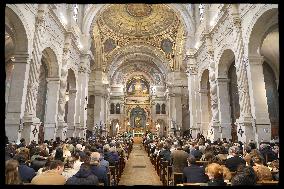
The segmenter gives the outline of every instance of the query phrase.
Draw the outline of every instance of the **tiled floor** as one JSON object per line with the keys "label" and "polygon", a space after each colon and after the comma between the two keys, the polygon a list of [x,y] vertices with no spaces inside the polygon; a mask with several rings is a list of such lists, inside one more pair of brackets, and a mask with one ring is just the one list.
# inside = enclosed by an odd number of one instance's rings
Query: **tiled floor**
{"label": "tiled floor", "polygon": [[140,144],[135,144],[133,145],[133,149],[130,155],[130,157],[126,163],[121,179],[118,185],[124,185],[128,186],[139,185],[162,185],[162,184],[153,166],[150,161],[149,157],[148,157],[146,152],[143,146],[140,142]]}

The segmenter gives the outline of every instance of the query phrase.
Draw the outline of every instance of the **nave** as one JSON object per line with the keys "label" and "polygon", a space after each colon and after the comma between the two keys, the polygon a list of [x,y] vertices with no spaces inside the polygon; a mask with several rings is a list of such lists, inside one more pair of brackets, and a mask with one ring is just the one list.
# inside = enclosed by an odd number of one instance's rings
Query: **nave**
{"label": "nave", "polygon": [[151,163],[149,158],[142,144],[143,143],[134,143],[133,148],[133,149],[127,162],[126,163],[121,179],[118,185],[132,186],[135,185],[162,185],[162,184],[152,164]]}

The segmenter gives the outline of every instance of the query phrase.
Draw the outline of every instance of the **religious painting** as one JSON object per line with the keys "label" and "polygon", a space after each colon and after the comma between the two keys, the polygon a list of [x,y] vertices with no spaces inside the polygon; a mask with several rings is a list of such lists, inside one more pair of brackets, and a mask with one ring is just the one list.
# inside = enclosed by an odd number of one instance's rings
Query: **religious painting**
{"label": "religious painting", "polygon": [[131,127],[136,128],[145,127],[146,125],[146,113],[143,108],[142,108],[138,106],[136,107],[131,110],[130,117],[130,123]]}
{"label": "religious painting", "polygon": [[128,84],[127,89],[127,93],[131,95],[144,95],[149,94],[149,86],[148,84],[144,79],[140,78],[135,78],[131,80]]}

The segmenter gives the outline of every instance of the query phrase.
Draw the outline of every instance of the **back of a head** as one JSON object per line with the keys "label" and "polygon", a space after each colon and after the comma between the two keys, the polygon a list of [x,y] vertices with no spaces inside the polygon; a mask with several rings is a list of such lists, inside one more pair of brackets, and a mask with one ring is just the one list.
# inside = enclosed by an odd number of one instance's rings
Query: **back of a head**
{"label": "back of a head", "polygon": [[262,164],[263,163],[261,157],[257,155],[253,156],[252,159],[253,163]]}
{"label": "back of a head", "polygon": [[215,163],[213,163],[209,164],[205,169],[205,171],[208,175],[209,174],[214,177],[214,179],[224,178],[223,177],[223,169],[219,164]]}
{"label": "back of a head", "polygon": [[238,174],[234,176],[231,180],[231,185],[234,186],[240,186],[251,185],[255,185],[256,183],[256,181],[251,178],[246,176],[244,173],[240,173],[242,174]]}
{"label": "back of a head", "polygon": [[235,146],[233,146],[229,148],[229,154],[234,155],[238,155],[239,153],[239,147]]}
{"label": "back of a head", "polygon": [[93,165],[99,165],[100,157],[100,153],[96,152],[92,152],[94,153],[91,153],[90,160],[90,164]]}
{"label": "back of a head", "polygon": [[67,159],[66,157],[66,162],[64,166],[66,168],[73,168],[75,160],[75,158],[73,157],[68,157]]}
{"label": "back of a head", "polygon": [[27,161],[27,157],[24,155],[26,154],[20,153],[18,154],[13,158],[15,159],[21,164],[25,163]]}
{"label": "back of a head", "polygon": [[187,160],[189,164],[195,164],[196,163],[196,159],[193,155],[189,154]]}
{"label": "back of a head", "polygon": [[19,184],[21,183],[19,175],[18,168],[19,164],[17,160],[12,159],[5,161],[5,184]]}
{"label": "back of a head", "polygon": [[60,160],[52,160],[50,163],[49,169],[52,170],[57,168],[58,166],[63,167],[64,167],[64,163]]}

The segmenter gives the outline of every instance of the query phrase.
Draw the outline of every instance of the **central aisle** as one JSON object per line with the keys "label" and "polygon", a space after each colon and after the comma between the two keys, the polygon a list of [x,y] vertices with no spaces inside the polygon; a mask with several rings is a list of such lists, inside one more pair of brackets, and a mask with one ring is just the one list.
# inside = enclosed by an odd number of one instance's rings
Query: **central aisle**
{"label": "central aisle", "polygon": [[156,172],[153,165],[152,165],[148,156],[142,144],[142,143],[138,144],[133,144],[133,149],[127,162],[126,163],[121,179],[118,185],[124,185],[128,186],[137,185],[162,185],[161,181]]}

